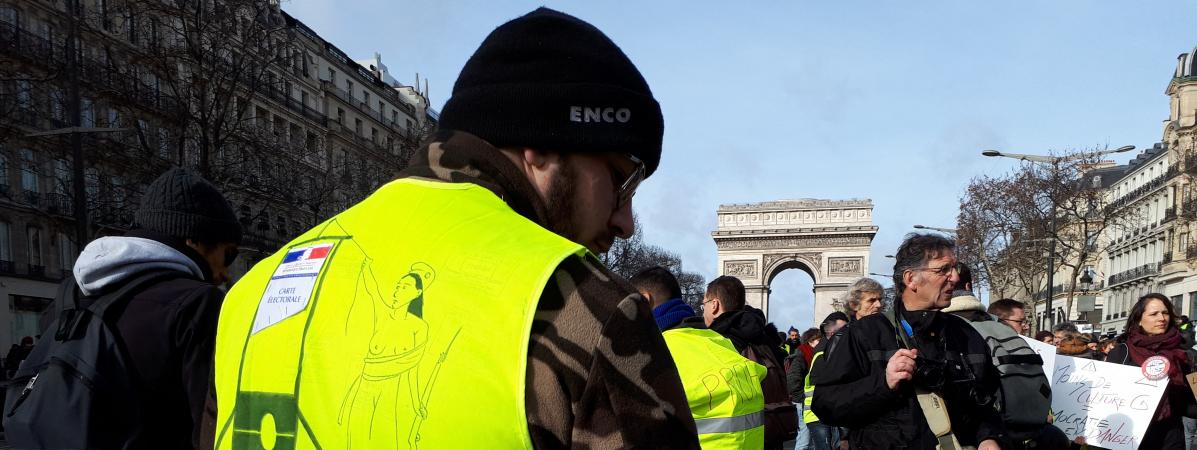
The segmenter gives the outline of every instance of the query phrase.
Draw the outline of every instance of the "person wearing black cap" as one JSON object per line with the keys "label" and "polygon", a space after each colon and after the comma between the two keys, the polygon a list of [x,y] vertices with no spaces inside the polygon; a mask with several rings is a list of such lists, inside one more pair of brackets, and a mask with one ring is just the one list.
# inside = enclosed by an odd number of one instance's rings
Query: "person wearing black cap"
{"label": "person wearing black cap", "polygon": [[136,434],[124,437],[138,448],[192,448],[197,446],[200,420],[208,390],[217,320],[225,292],[217,286],[228,282],[228,267],[236,257],[242,229],[225,197],[214,186],[190,170],[175,168],[164,173],[151,183],[143,194],[130,231],[122,236],[101,237],[89,243],[80,254],[73,268],[73,276],[80,292],[86,296],[97,297],[121,288],[127,282],[151,271],[173,272],[172,276],[151,283],[131,296],[115,320],[115,330],[124,347],[124,358],[140,391],[126,399],[140,402],[141,419]]}
{"label": "person wearing black cap", "polygon": [[[641,73],[617,45],[593,25],[558,11],[540,8],[495,28],[466,62],[440,115],[439,128],[399,175],[368,198],[300,237],[320,246],[324,271],[355,274],[325,279],[319,289],[301,290],[321,307],[297,312],[312,315],[314,323],[340,323],[306,332],[321,345],[307,345],[301,361],[279,360],[279,342],[300,342],[304,337],[270,338],[289,331],[270,317],[253,323],[273,272],[308,253],[292,249],[263,260],[233,288],[225,302],[217,345],[215,447],[226,448],[259,427],[267,399],[289,418],[301,413],[312,431],[297,433],[298,447],[316,441],[325,448],[368,448],[384,444],[425,448],[516,447],[559,448],[698,448],[697,431],[675,363],[645,301],[630,284],[604,267],[595,256],[633,232],[632,201],[638,185],[659,168],[663,131],[662,111]],[[436,271],[436,282],[404,286],[402,275],[417,261]],[[393,308],[397,293],[419,295],[421,308]],[[290,391],[319,407],[268,396]],[[510,398],[478,415],[479,403]],[[384,332],[406,337],[401,341],[375,339]]]}
{"label": "person wearing black cap", "polygon": [[990,358],[989,348],[975,329],[960,317],[938,311],[949,306],[953,290],[958,279],[954,242],[939,235],[913,234],[907,237],[895,254],[894,280],[897,296],[891,311],[862,318],[841,330],[829,344],[823,361],[812,369],[812,380],[819,387],[811,408],[825,424],[849,428],[848,439],[853,448],[884,449],[941,449],[975,447],[982,450],[1010,448],[1003,424],[994,406],[999,383],[998,373]]}

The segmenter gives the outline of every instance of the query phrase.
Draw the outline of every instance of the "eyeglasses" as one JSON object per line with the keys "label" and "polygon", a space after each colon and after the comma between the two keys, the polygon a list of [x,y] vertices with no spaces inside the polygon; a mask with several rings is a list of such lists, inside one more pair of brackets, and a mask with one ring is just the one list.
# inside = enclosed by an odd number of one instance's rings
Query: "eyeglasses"
{"label": "eyeglasses", "polygon": [[954,265],[947,265],[935,268],[934,267],[920,268],[914,268],[908,270],[921,271],[929,271],[941,276],[949,276],[953,272],[958,272],[957,266],[953,264]]}
{"label": "eyeglasses", "polygon": [[613,179],[619,186],[616,192],[617,198],[616,209],[617,209],[630,202],[636,190],[641,182],[645,179],[646,167],[643,161],[632,155],[625,155],[635,166],[631,173],[627,175],[622,183],[618,183],[618,179],[623,175],[616,170],[612,171]]}
{"label": "eyeglasses", "polygon": [[1030,325],[1026,323],[1028,321],[1025,319],[1021,320],[1007,319],[1000,319],[1004,321],[1017,323],[1020,327],[1025,327]]}

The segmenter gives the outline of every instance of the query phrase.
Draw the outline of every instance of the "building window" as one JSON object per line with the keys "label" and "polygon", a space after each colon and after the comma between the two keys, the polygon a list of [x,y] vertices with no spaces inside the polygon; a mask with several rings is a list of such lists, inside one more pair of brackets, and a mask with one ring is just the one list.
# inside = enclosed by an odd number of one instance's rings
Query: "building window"
{"label": "building window", "polygon": [[32,266],[43,266],[42,240],[41,231],[39,228],[33,227],[27,227],[28,244],[29,264]]}
{"label": "building window", "polygon": [[355,125],[355,134],[359,136],[363,135],[362,134],[362,123],[361,119],[356,118],[354,119]]}
{"label": "building window", "polygon": [[19,25],[17,11],[14,7],[7,5],[0,5],[0,22],[2,22],[15,26]]}
{"label": "building window", "polygon": [[16,97],[18,109],[24,110],[28,110],[32,108],[32,88],[29,80],[18,80],[16,83]]}
{"label": "building window", "polygon": [[332,68],[328,68],[328,75],[329,81],[333,83],[335,86],[336,80],[336,75],[337,75],[336,71]]}
{"label": "building window", "polygon": [[380,114],[380,116],[385,116],[385,111],[386,111],[384,102],[380,100],[378,103],[378,110]]}
{"label": "building window", "polygon": [[307,97],[309,97],[307,92],[301,89],[300,91],[301,103],[305,108],[309,106],[308,102],[309,98]]}
{"label": "building window", "polygon": [[7,154],[3,152],[3,147],[0,147],[0,187],[0,194],[6,193],[9,179],[9,175],[8,158]]}
{"label": "building window", "polygon": [[55,178],[53,181],[53,191],[57,194],[62,195],[66,195],[68,191],[67,187],[72,183],[70,167],[65,159],[54,159],[54,166]]}
{"label": "building window", "polygon": [[96,125],[96,115],[93,101],[89,99],[83,98],[80,101],[80,126],[87,128],[94,128]]}
{"label": "building window", "polygon": [[369,107],[370,97],[370,93],[367,91],[363,90],[363,101],[365,105],[366,109],[367,108]]}
{"label": "building window", "polygon": [[8,222],[0,221],[0,261],[12,261],[10,225]]}
{"label": "building window", "polygon": [[379,142],[378,137],[378,131],[376,128],[372,127],[370,137],[372,142],[377,144]]}
{"label": "building window", "polygon": [[353,99],[353,93],[354,83],[350,80],[346,80],[346,91],[351,99],[352,97]]}
{"label": "building window", "polygon": [[47,307],[53,302],[53,298],[38,297],[10,294],[10,302],[9,309],[12,313],[10,340],[15,343],[26,337],[36,336],[41,333],[40,319]]}
{"label": "building window", "polygon": [[1187,249],[1188,247],[1188,233],[1181,233],[1178,240],[1179,241],[1179,245],[1181,249]]}
{"label": "building window", "polygon": [[337,123],[343,125],[345,124],[345,111],[341,108],[337,108]]}
{"label": "building window", "polygon": [[1190,292],[1189,294],[1188,315],[1191,319],[1197,317],[1197,292]]}
{"label": "building window", "polygon": [[75,245],[68,235],[61,233],[57,233],[57,244],[59,252],[59,260],[60,268],[64,271],[72,269],[76,256]]}
{"label": "building window", "polygon": [[21,185],[23,190],[36,193],[41,191],[38,188],[38,176],[35,157],[33,151],[29,149],[20,149],[21,179]]}

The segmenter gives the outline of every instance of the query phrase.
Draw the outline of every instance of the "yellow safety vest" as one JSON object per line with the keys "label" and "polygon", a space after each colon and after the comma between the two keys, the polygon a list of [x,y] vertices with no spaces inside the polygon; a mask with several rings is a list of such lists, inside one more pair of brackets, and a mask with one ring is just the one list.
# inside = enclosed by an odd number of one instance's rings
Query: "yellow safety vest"
{"label": "yellow safety vest", "polygon": [[818,417],[814,414],[811,408],[815,391],[815,387],[811,381],[811,376],[815,362],[824,353],[821,351],[814,354],[806,373],[804,389],[804,412],[803,417],[804,423],[810,423],[819,421]]}
{"label": "yellow safety vest", "polygon": [[763,410],[764,398],[760,384],[767,371],[765,367],[741,356],[735,349],[731,341],[709,329],[679,328],[665,331],[663,335],[678,368],[686,393],[689,405],[697,426],[700,445],[704,450],[721,449],[761,449],[764,444]]}
{"label": "yellow safety vest", "polygon": [[521,217],[493,193],[477,185],[406,179],[386,184],[367,199],[301,235],[277,253],[259,263],[234,286],[223,301],[214,356],[218,413],[216,449],[531,448],[524,398],[530,325],[544,286],[563,259],[587,250]]}

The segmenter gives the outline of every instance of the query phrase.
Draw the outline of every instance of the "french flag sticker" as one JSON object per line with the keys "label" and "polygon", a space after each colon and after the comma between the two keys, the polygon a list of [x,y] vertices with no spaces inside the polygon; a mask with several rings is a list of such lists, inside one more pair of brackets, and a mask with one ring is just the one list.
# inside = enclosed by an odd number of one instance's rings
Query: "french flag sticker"
{"label": "french flag sticker", "polygon": [[333,245],[326,245],[324,246],[319,246],[297,249],[291,251],[286,254],[282,262],[284,264],[296,262],[323,259],[327,257]]}

